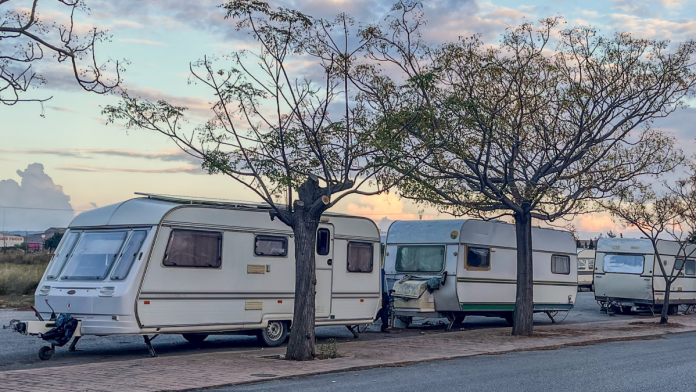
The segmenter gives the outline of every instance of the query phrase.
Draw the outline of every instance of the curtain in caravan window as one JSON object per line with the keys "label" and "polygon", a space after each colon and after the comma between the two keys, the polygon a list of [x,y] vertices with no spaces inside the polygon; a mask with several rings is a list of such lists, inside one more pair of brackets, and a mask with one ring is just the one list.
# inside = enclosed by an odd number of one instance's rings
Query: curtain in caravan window
{"label": "curtain in caravan window", "polygon": [[444,264],[444,246],[422,246],[415,245],[411,246],[400,246],[397,248],[396,271],[403,272],[438,272],[442,271]]}
{"label": "curtain in caravan window", "polygon": [[182,267],[217,268],[221,266],[221,259],[220,252],[222,236],[220,232],[211,232],[188,230],[175,230],[171,233],[165,254],[165,259],[163,263],[165,266]]}
{"label": "curtain in caravan window", "polygon": [[551,269],[553,274],[566,274],[566,275],[570,274],[570,258],[567,256],[557,255],[553,255],[551,261]]}
{"label": "curtain in caravan window", "polygon": [[348,242],[348,249],[347,272],[372,272],[373,268],[373,247],[371,243],[353,242]]}
{"label": "curtain in caravan window", "polygon": [[604,258],[604,272],[619,273],[640,274],[643,272],[644,256],[640,255],[614,254],[606,254]]}

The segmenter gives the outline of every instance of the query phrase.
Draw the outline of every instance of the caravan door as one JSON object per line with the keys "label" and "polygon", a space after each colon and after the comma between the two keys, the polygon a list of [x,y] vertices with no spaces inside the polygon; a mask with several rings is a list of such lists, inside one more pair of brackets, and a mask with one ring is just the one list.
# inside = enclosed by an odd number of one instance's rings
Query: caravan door
{"label": "caravan door", "polygon": [[334,238],[334,225],[321,223],[318,228],[315,258],[316,274],[317,279],[315,304],[316,308],[316,318],[329,318],[331,314],[332,280],[333,270]]}

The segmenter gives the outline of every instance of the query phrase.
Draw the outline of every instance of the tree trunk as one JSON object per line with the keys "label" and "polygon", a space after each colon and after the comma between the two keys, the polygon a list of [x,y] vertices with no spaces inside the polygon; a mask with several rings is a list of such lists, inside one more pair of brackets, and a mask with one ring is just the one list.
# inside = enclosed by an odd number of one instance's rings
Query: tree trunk
{"label": "tree trunk", "polygon": [[533,332],[533,271],[532,248],[532,237],[531,214],[527,212],[515,214],[516,239],[517,243],[517,274],[516,297],[512,335],[525,336],[531,336]]}
{"label": "tree trunk", "polygon": [[296,206],[293,216],[294,223],[293,228],[295,247],[296,274],[295,287],[294,315],[290,338],[285,359],[301,361],[312,360],[315,354],[315,303],[316,287],[315,256],[316,236],[319,218],[312,217],[300,206]]}
{"label": "tree trunk", "polygon": [[662,309],[661,313],[660,324],[664,324],[668,323],[669,306],[669,302],[671,289],[671,283],[669,280],[669,278],[665,278],[666,284],[665,295]]}

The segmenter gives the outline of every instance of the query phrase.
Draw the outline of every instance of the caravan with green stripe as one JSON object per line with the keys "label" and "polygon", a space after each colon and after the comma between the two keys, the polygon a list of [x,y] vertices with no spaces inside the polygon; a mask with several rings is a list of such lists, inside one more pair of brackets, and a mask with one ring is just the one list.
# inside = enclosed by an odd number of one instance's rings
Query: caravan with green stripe
{"label": "caravan with green stripe", "polygon": [[[515,308],[516,282],[516,239],[514,226],[500,221],[462,220],[443,220],[439,221],[399,221],[392,224],[387,234],[385,260],[385,269],[389,289],[393,290],[395,326],[406,326],[416,317],[448,318],[452,324],[462,322],[467,315],[502,317],[510,322]],[[534,312],[553,312],[570,310],[575,302],[578,284],[577,271],[577,253],[574,241],[570,233],[557,230],[533,228]]]}

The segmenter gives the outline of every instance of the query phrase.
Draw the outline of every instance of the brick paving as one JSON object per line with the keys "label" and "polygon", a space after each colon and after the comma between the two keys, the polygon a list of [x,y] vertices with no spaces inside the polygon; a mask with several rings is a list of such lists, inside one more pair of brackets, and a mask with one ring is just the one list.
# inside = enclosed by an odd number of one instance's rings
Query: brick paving
{"label": "brick paving", "polygon": [[383,340],[338,342],[340,358],[302,362],[283,361],[273,357],[285,352],[285,347],[261,350],[206,353],[54,367],[0,372],[0,391],[128,391],[179,391],[325,373],[385,366],[400,366],[425,361],[488,354],[496,354],[521,350],[547,349],[567,345],[590,344],[596,342],[638,338],[680,332],[696,331],[696,315],[671,317],[672,327],[658,327],[653,318],[637,324],[635,319],[616,320],[583,324],[538,326],[534,337],[510,337],[510,328],[445,331],[424,331],[420,335],[400,337],[398,332]]}

